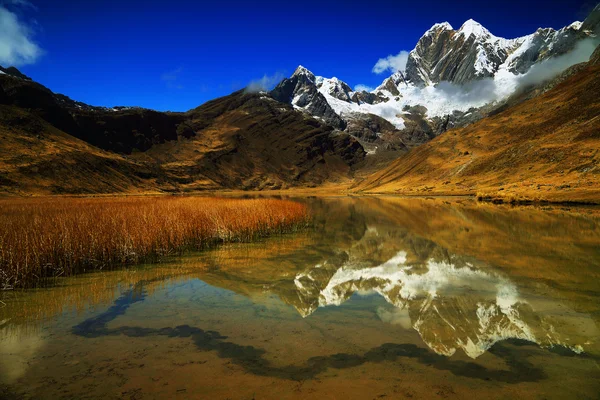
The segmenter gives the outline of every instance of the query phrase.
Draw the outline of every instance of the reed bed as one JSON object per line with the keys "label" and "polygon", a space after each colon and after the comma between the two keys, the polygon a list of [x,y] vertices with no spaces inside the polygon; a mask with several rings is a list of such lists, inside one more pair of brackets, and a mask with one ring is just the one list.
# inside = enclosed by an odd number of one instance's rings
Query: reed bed
{"label": "reed bed", "polygon": [[72,275],[81,272],[143,262],[155,262],[166,256],[180,254],[187,250],[198,250],[218,243],[238,241],[248,241],[268,235],[294,231],[306,225],[308,220],[307,207],[303,204],[287,200],[175,197],[140,197],[136,198],[106,198],[92,199],[70,198],[55,198],[4,200],[0,201],[0,289],[32,287],[41,284],[45,278]]}
{"label": "reed bed", "polygon": [[[257,271],[258,280],[271,277],[265,274],[264,268],[272,267],[272,259],[282,254],[290,254],[312,243],[309,232],[293,235],[274,236],[259,243],[238,243],[226,246],[218,246],[210,251],[197,257],[175,257],[159,264],[113,270],[105,270],[90,274],[81,274],[63,281],[47,290],[24,290],[0,291],[0,330],[4,336],[30,334],[38,332],[44,321],[65,312],[81,313],[91,309],[109,307],[123,291],[143,281],[144,292],[149,295],[168,286],[187,281],[192,278],[205,279],[216,266],[227,268],[224,275],[229,276],[229,269],[233,268],[230,282],[237,282],[236,277],[240,276],[236,269],[259,265],[262,270]],[[286,266],[293,270],[294,266]],[[227,289],[231,286],[222,286]]]}

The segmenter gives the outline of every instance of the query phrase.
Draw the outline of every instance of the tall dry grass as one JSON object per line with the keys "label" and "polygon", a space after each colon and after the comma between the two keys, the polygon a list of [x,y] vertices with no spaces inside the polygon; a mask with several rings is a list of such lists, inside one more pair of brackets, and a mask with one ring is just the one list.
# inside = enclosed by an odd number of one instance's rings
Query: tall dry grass
{"label": "tall dry grass", "polygon": [[0,201],[0,289],[34,286],[41,283],[44,278],[73,274],[88,270],[99,269],[134,263],[152,261],[187,250],[200,249],[217,242],[245,241],[271,234],[293,231],[307,223],[307,210],[305,205],[293,201],[269,199],[187,198],[152,197],[148,198],[113,198],[95,199],[57,198],[5,200]]}

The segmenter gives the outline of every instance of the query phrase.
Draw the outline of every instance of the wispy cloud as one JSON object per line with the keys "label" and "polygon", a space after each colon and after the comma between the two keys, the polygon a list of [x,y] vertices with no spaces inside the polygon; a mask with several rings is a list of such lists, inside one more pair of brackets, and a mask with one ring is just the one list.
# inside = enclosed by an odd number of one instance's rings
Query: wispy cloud
{"label": "wispy cloud", "polygon": [[535,85],[553,78],[571,66],[583,62],[587,62],[596,48],[600,43],[600,38],[596,37],[592,37],[580,41],[571,51],[562,55],[545,60],[538,64],[534,64],[519,82],[519,86]]}
{"label": "wispy cloud", "polygon": [[180,76],[183,71],[183,67],[179,67],[171,71],[166,72],[161,75],[161,80],[166,84],[167,88],[172,89],[183,89],[184,87],[180,82]]}
{"label": "wispy cloud", "polygon": [[396,55],[389,55],[384,58],[380,58],[375,65],[372,70],[373,73],[380,74],[388,70],[394,72],[400,71],[404,72],[405,70],[409,54],[410,53],[406,51],[402,51]]}
{"label": "wispy cloud", "polygon": [[280,72],[276,72],[275,74],[269,75],[265,74],[262,78],[251,81],[246,88],[246,91],[251,92],[267,91],[270,90],[280,82],[284,78],[284,74]]}
{"label": "wispy cloud", "polygon": [[32,28],[33,22],[25,22],[13,9],[21,7],[36,10],[36,7],[28,1],[22,0],[12,0],[0,2],[0,64],[7,66],[18,66],[35,63],[44,52],[33,39],[34,29]]}
{"label": "wispy cloud", "polygon": [[374,88],[366,85],[361,84],[357,84],[354,89],[354,90],[359,92],[362,91],[370,92],[374,90]]}

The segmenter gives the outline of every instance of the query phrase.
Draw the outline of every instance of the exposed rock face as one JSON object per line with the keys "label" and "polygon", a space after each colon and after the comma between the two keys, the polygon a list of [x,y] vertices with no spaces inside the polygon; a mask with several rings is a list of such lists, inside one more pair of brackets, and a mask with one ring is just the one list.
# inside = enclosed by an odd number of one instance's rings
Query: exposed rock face
{"label": "exposed rock face", "polygon": [[[321,119],[331,126],[340,129],[344,129],[346,125],[340,116],[335,113],[323,95],[318,91],[314,74],[300,65],[295,72],[289,79],[285,79],[275,88],[270,93],[273,98],[282,102],[292,104],[298,108],[303,109],[311,115]],[[336,95],[342,96],[344,92],[341,88]]]}
{"label": "exposed rock face", "polygon": [[357,114],[350,119],[346,131],[350,134],[358,138],[367,142],[373,143],[377,141],[381,133],[385,132],[394,133],[398,131],[393,125],[386,120],[378,116],[371,114]]}
{"label": "exposed rock face", "polygon": [[401,81],[395,75],[398,75],[396,74],[388,78],[384,80],[382,84],[377,88],[378,93],[380,93],[380,91],[384,90],[395,96],[399,96],[400,95],[400,91],[398,89],[399,84],[400,86]]}
{"label": "exposed rock face", "polygon": [[331,96],[340,100],[348,102],[352,102],[351,96],[354,92],[346,83],[336,78],[326,79],[322,77],[316,78],[316,84],[317,88],[327,85],[324,89]]}
{"label": "exposed rock face", "polygon": [[370,150],[372,154],[387,151],[405,152],[409,150],[411,143],[408,130],[402,131],[398,130],[395,126],[383,118],[372,114],[363,114],[357,113],[348,117],[348,126],[345,132],[360,140],[363,145],[366,149]]}
{"label": "exposed rock face", "polygon": [[596,37],[600,29],[600,11],[597,7],[583,23],[576,22],[557,31],[551,28],[539,29],[532,34],[514,39],[506,39],[495,36],[474,20],[467,20],[459,30],[454,30],[448,23],[436,24],[420,39],[415,48],[409,55],[406,70],[406,78],[414,84],[427,85],[447,81],[459,84],[487,77],[492,77],[498,70],[503,68],[513,73],[525,73],[535,64],[544,60],[564,54],[574,49],[581,40]]}
{"label": "exposed rock face", "polygon": [[511,44],[504,39],[493,36],[490,32],[478,23],[468,19],[458,31],[454,31],[449,23],[435,24],[419,41],[416,47],[409,55],[406,70],[407,79],[415,84],[426,85],[443,81],[462,83],[478,78],[488,77],[492,76],[499,66],[507,57]]}
{"label": "exposed rock face", "polygon": [[558,56],[565,54],[574,49],[581,40],[588,38],[593,38],[591,31],[585,31],[580,28],[581,24],[575,23],[556,31],[550,28],[538,29],[534,34],[518,39],[518,45],[507,60],[507,69],[512,72],[521,73],[525,73],[536,63]]}
{"label": "exposed rock face", "polygon": [[360,105],[362,103],[371,104],[375,104],[379,102],[384,101],[379,96],[373,93],[368,92],[364,91],[359,91],[361,92],[354,92],[349,100]]}

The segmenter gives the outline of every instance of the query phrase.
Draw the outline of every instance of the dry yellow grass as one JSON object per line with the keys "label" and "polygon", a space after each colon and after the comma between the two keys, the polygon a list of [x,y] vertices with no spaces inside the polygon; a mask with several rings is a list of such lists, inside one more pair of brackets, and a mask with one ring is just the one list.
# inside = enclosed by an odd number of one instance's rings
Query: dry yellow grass
{"label": "dry yellow grass", "polygon": [[97,199],[75,198],[51,198],[0,200],[0,288],[29,287],[41,283],[44,278],[73,274],[87,270],[107,268],[146,261],[155,261],[162,257],[192,249],[199,249],[218,242],[247,241],[262,236],[294,230],[307,223],[307,210],[305,205],[293,201],[269,199],[253,199],[149,197],[135,198],[105,198]]}

